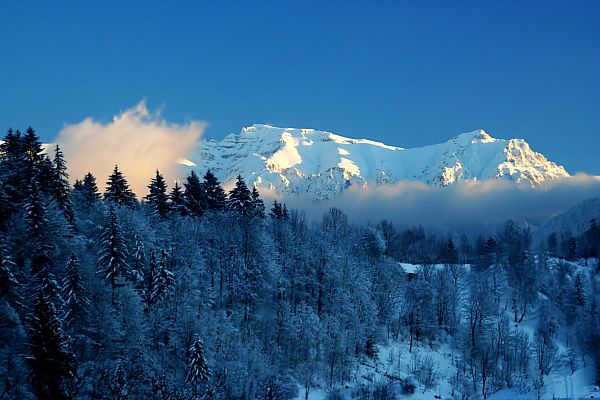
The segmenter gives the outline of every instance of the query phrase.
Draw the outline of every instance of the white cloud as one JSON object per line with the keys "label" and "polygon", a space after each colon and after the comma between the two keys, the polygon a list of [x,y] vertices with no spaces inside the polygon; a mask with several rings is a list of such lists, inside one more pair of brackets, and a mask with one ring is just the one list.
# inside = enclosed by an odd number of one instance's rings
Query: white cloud
{"label": "white cloud", "polygon": [[79,123],[67,125],[60,131],[56,142],[61,146],[67,161],[71,179],[82,178],[87,172],[91,172],[96,176],[100,190],[104,189],[106,180],[116,163],[125,175],[132,188],[139,198],[147,193],[147,185],[157,169],[165,176],[167,182],[171,183],[185,174],[188,169],[176,163],[186,158],[193,152],[206,126],[206,122],[194,121],[184,124],[169,123],[160,115],[160,111],[151,113],[143,101],[135,106],[115,116],[111,122],[104,124],[88,118]]}
{"label": "white cloud", "polygon": [[[542,187],[534,188],[516,185],[512,182],[500,180],[462,182],[452,186],[441,188],[414,181],[406,181],[387,186],[369,185],[367,190],[357,186],[330,200],[316,203],[306,196],[295,198],[283,199],[290,207],[306,210],[308,216],[317,221],[329,207],[337,207],[346,212],[353,221],[361,223],[370,222],[376,223],[383,219],[391,220],[399,226],[407,226],[419,224],[440,228],[470,228],[500,224],[509,219],[524,220],[537,225],[562,212],[581,201],[594,197],[600,197],[600,177],[581,174],[572,177],[549,182]],[[262,190],[260,194],[268,199],[279,197],[268,191],[265,196]]]}

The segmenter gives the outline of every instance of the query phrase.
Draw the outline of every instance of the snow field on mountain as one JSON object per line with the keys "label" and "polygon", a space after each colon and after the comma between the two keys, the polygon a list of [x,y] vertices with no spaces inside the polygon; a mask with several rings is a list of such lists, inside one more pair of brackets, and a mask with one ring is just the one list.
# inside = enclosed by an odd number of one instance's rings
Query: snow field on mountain
{"label": "snow field on mountain", "polygon": [[517,139],[510,140],[494,139],[482,129],[461,134],[444,143],[409,149],[389,145],[366,139],[352,139],[328,132],[308,129],[280,128],[256,124],[241,130],[240,135],[229,135],[221,141],[206,141],[199,144],[196,158],[192,160],[197,164],[200,174],[209,168],[224,182],[232,181],[239,175],[260,189],[273,189],[280,195],[295,195],[308,193],[316,199],[332,198],[351,185],[365,188],[370,185],[391,184],[403,181],[417,181],[436,186],[447,186],[459,182],[492,179],[508,180],[531,186],[537,186],[546,181],[570,176],[565,169],[549,161],[542,155],[533,151],[525,141]]}

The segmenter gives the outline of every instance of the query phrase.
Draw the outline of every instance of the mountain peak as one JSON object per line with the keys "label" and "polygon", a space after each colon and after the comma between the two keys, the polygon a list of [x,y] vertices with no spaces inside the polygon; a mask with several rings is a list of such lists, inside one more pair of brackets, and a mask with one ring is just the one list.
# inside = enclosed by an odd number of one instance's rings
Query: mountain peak
{"label": "mountain peak", "polygon": [[449,140],[454,141],[468,143],[491,143],[497,140],[490,135],[483,129],[476,130],[460,134]]}
{"label": "mountain peak", "polygon": [[476,130],[458,135],[446,142],[418,148],[406,149],[367,139],[354,139],[329,132],[312,129],[282,128],[264,124],[255,124],[242,129],[239,135],[232,134],[219,141],[205,141],[200,144],[198,156],[194,160],[200,170],[211,169],[222,182],[229,183],[239,174],[251,185],[272,190],[282,195],[309,193],[317,199],[331,198],[350,186],[366,187],[370,185],[385,185],[407,180],[418,181],[437,186],[447,186],[463,181],[494,179],[508,180],[536,187],[545,181],[570,176],[563,168],[549,161],[542,155],[533,151],[525,141],[518,139],[496,139],[483,130]]}

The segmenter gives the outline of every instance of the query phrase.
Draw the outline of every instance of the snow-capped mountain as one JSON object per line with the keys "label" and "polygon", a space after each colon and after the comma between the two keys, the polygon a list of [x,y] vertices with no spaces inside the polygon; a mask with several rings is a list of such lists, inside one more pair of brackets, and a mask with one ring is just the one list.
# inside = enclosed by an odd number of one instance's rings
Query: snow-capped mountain
{"label": "snow-capped mountain", "polygon": [[534,152],[523,139],[502,140],[493,138],[483,130],[479,130],[461,134],[444,143],[409,149],[392,146],[366,139],[352,139],[328,132],[309,129],[281,128],[256,124],[242,129],[239,135],[230,134],[221,141],[203,141],[199,146],[197,157],[193,160],[201,173],[210,168],[223,182],[233,181],[239,174],[251,185],[272,189],[282,195],[309,193],[319,199],[330,198],[351,185],[393,184],[400,181],[411,180],[438,186],[447,186],[461,181],[495,179],[501,179],[534,186],[539,185],[545,181],[570,176],[565,169],[548,160],[541,154]]}

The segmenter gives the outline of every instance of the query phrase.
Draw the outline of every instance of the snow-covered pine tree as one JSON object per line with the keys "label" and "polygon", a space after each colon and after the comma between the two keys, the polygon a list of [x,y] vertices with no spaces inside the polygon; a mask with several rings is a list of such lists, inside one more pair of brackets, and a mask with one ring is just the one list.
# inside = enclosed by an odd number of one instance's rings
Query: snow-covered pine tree
{"label": "snow-covered pine tree", "polygon": [[150,309],[154,303],[154,298],[156,277],[158,274],[158,265],[154,251],[151,251],[147,269],[144,270],[143,298],[145,305],[146,310]]}
{"label": "snow-covered pine tree", "polygon": [[30,127],[29,127],[22,139],[22,147],[21,147],[24,157],[24,168],[25,166],[24,176],[25,182],[30,182],[36,174],[36,171],[42,162],[44,158],[42,154],[43,149],[37,133]]}
{"label": "snow-covered pine tree", "polygon": [[42,288],[36,293],[33,305],[33,310],[28,322],[29,326],[30,337],[28,345],[29,351],[27,358],[31,371],[31,382],[36,396],[40,399],[68,399],[66,388],[73,376],[74,363],[73,356],[68,347],[69,340],[63,329],[63,322],[59,317],[55,306],[47,291]]}
{"label": "snow-covered pine tree", "polygon": [[0,169],[0,227],[4,225],[5,221],[6,221],[13,211],[14,207],[10,202],[6,184],[4,182],[2,175],[2,169]]}
{"label": "snow-covered pine tree", "polygon": [[48,242],[51,237],[48,235],[47,228],[48,223],[46,205],[42,193],[39,192],[37,181],[33,178],[26,201],[24,205],[25,211],[25,219],[27,234],[28,257],[30,261],[30,268],[33,275],[38,274],[51,260],[51,254],[52,248]]}
{"label": "snow-covered pine tree", "polygon": [[4,238],[0,236],[0,300],[5,300],[14,308],[18,308],[22,307],[22,297],[18,290],[19,286],[18,280],[15,276],[16,269],[16,265],[6,250]]}
{"label": "snow-covered pine tree", "polygon": [[205,204],[205,198],[206,198],[203,186],[195,172],[193,170],[187,178],[186,178],[184,194],[185,206],[188,214],[195,217],[199,217],[203,215]]}
{"label": "snow-covered pine tree", "polygon": [[99,194],[95,176],[88,172],[84,177],[82,184],[82,190],[85,199],[89,202],[94,202],[101,199]]}
{"label": "snow-covered pine tree", "polygon": [[115,165],[114,169],[108,179],[106,186],[106,190],[104,194],[104,199],[119,205],[132,206],[136,205],[137,201],[134,194],[131,190],[127,181],[123,173],[119,170],[117,165]]}
{"label": "snow-covered pine tree", "polygon": [[70,227],[74,227],[74,215],[73,204],[71,200],[70,186],[69,182],[66,164],[63,153],[60,149],[59,145],[56,145],[53,163],[54,169],[54,191],[53,196],[60,209],[62,210],[66,220]]}
{"label": "snow-covered pine tree", "polygon": [[185,208],[184,204],[185,204],[184,194],[178,182],[175,182],[173,187],[169,196],[169,207],[171,211],[176,213],[183,214],[185,213]]}
{"label": "snow-covered pine tree", "polygon": [[260,197],[258,190],[254,186],[253,189],[251,193],[252,204],[253,208],[253,215],[256,217],[261,218],[265,218],[265,206],[263,201]]}
{"label": "snow-covered pine tree", "polygon": [[160,259],[156,265],[155,271],[152,277],[152,291],[151,295],[153,303],[156,303],[165,298],[175,285],[174,274],[167,269],[167,255],[164,249],[161,252]]}
{"label": "snow-covered pine tree", "polygon": [[20,132],[9,129],[3,140],[0,144],[0,160],[1,162],[0,175],[10,206],[9,214],[3,215],[6,218],[15,211],[26,195],[30,181],[26,175],[26,161],[23,143],[23,138]]}
{"label": "snow-covered pine tree", "polygon": [[270,211],[269,216],[274,219],[287,221],[289,218],[289,212],[286,205],[277,201],[278,200],[274,200],[273,205]]}
{"label": "snow-covered pine tree", "polygon": [[0,161],[11,161],[11,158],[19,152],[21,146],[20,135],[14,132],[12,128],[9,128],[0,145]]}
{"label": "snow-covered pine tree", "polygon": [[149,194],[145,198],[149,206],[151,207],[153,214],[162,217],[166,217],[170,210],[170,206],[168,201],[167,186],[163,177],[157,169],[156,174],[148,186],[149,190]]}
{"label": "snow-covered pine tree", "polygon": [[41,192],[49,198],[53,198],[55,193],[55,172],[53,163],[49,156],[44,154],[41,161],[34,166],[34,176],[38,183],[38,187]]}
{"label": "snow-covered pine tree", "polygon": [[145,245],[143,240],[141,236],[135,233],[134,238],[133,263],[128,270],[127,278],[132,282],[137,289],[141,289],[143,286],[144,277],[144,273],[146,266]]}
{"label": "snow-covered pine tree", "polygon": [[46,217],[46,205],[40,192],[37,180],[33,179],[30,186],[28,195],[24,206],[25,210],[25,219],[30,242],[31,241],[36,241],[40,240],[44,233],[44,229],[48,221]]}
{"label": "snow-covered pine tree", "polygon": [[25,352],[25,329],[23,329],[22,317],[24,308],[19,282],[15,276],[16,266],[6,250],[3,239],[0,235],[0,366],[0,392],[4,398],[27,398],[21,394],[26,391],[24,369],[22,357]]}
{"label": "snow-covered pine tree", "polygon": [[190,348],[186,372],[186,383],[196,384],[208,381],[212,375],[204,353],[203,342],[197,334]]}
{"label": "snow-covered pine tree", "polygon": [[281,219],[282,213],[282,208],[280,203],[276,200],[274,200],[272,207],[269,214],[270,217],[277,220]]}
{"label": "snow-covered pine tree", "polygon": [[458,253],[454,244],[453,239],[449,238],[446,244],[445,249],[444,259],[445,263],[450,265],[457,264],[458,262]]}
{"label": "snow-covered pine tree", "polygon": [[65,326],[69,327],[77,323],[81,323],[87,313],[89,302],[83,282],[80,270],[80,263],[75,253],[73,253],[66,265],[64,274],[62,291],[63,295],[65,312],[64,316]]}
{"label": "snow-covered pine tree", "polygon": [[282,211],[282,215],[281,216],[284,221],[288,221],[289,219],[289,212],[286,204],[283,204]]}
{"label": "snow-covered pine tree", "polygon": [[112,293],[112,303],[116,305],[115,294],[116,287],[120,285],[119,278],[126,276],[129,269],[127,262],[127,252],[126,245],[121,226],[120,226],[115,209],[112,205],[110,205],[107,220],[101,238],[100,244],[101,248],[97,263],[97,272],[107,283],[111,285]]}
{"label": "snow-covered pine tree", "polygon": [[227,210],[239,215],[250,216],[254,210],[254,204],[252,198],[252,194],[240,174],[238,176],[234,188],[230,192],[226,204]]}
{"label": "snow-covered pine tree", "polygon": [[224,209],[225,206],[226,196],[224,191],[215,175],[208,169],[204,177],[203,185],[205,196],[205,205],[207,210],[218,211]]}

